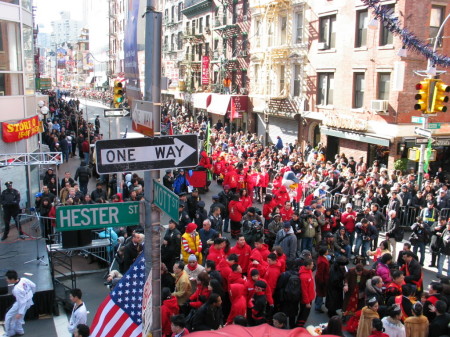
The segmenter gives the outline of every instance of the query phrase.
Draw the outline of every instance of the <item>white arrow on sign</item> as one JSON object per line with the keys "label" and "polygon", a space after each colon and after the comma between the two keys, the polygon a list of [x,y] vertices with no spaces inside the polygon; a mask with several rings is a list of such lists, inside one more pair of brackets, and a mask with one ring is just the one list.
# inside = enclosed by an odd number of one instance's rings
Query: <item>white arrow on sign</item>
{"label": "white arrow on sign", "polygon": [[103,165],[108,164],[116,164],[131,163],[155,161],[170,160],[174,160],[174,165],[177,165],[183,161],[196,151],[193,147],[183,142],[177,138],[174,139],[174,144],[154,146],[132,147],[108,149],[102,149],[100,154]]}
{"label": "white arrow on sign", "polygon": [[422,128],[416,127],[415,130],[415,134],[423,136],[427,138],[431,138],[432,134],[431,130],[424,129]]}

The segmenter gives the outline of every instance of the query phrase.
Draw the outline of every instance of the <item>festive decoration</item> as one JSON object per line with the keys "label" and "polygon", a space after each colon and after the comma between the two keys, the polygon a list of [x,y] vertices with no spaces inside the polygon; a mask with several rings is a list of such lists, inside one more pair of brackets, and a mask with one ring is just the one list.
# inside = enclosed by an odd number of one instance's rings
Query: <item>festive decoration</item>
{"label": "festive decoration", "polygon": [[362,0],[363,3],[373,10],[373,13],[377,19],[381,21],[386,28],[395,35],[399,36],[403,43],[404,47],[417,53],[421,54],[426,57],[426,59],[430,60],[433,66],[439,65],[443,67],[450,67],[450,57],[441,55],[433,51],[432,45],[421,40],[414,34],[405,28],[401,28],[399,18],[394,15],[392,8],[380,4],[380,0]]}

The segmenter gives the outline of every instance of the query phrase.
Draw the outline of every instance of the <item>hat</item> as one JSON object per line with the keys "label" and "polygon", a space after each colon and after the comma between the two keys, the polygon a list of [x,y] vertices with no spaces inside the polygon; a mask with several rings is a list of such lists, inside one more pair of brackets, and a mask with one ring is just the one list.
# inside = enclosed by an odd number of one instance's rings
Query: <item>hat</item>
{"label": "hat", "polygon": [[267,285],[264,281],[260,280],[259,280],[255,282],[254,286],[257,287],[264,289],[266,289]]}
{"label": "hat", "polygon": [[329,232],[325,234],[325,238],[328,238],[333,237],[333,234],[330,232]]}
{"label": "hat", "polygon": [[405,184],[404,184],[400,187],[403,188],[407,188],[409,187]]}
{"label": "hat", "polygon": [[341,266],[343,266],[348,265],[349,261],[347,257],[343,255],[341,255],[336,258],[336,263]]}
{"label": "hat", "polygon": [[247,212],[252,213],[256,213],[256,209],[253,207],[249,207],[247,210]]}
{"label": "hat", "polygon": [[212,198],[214,200],[219,200],[220,199],[218,195],[213,195]]}
{"label": "hat", "polygon": [[305,206],[304,209],[305,210],[311,210],[313,209],[309,206]]}
{"label": "hat", "polygon": [[13,182],[12,181],[8,181],[4,183],[6,184],[4,185],[8,186],[13,184]]}
{"label": "hat", "polygon": [[367,302],[367,303],[369,306],[373,306],[376,302],[377,304],[377,300],[376,297],[374,297],[370,298]]}
{"label": "hat", "polygon": [[203,208],[205,207],[205,202],[203,201],[199,201],[197,204],[198,207]]}
{"label": "hat", "polygon": [[173,171],[170,169],[166,169],[165,171],[166,173],[170,173]]}
{"label": "hat", "polygon": [[441,188],[439,191],[441,193],[447,193],[447,191]]}
{"label": "hat", "polygon": [[312,254],[311,253],[309,250],[303,250],[301,254],[302,257],[305,258],[311,257]]}
{"label": "hat", "polygon": [[225,185],[223,186],[224,190],[230,190],[230,186],[229,185]]}
{"label": "hat", "polygon": [[180,198],[181,197],[184,196],[188,193],[184,192],[182,192],[178,194]]}
{"label": "hat", "polygon": [[95,185],[98,186],[103,186],[103,184],[99,182]]}
{"label": "hat", "polygon": [[194,188],[193,189],[191,193],[198,192],[198,189]]}
{"label": "hat", "polygon": [[35,194],[35,196],[36,198],[41,197],[42,197],[43,193],[39,192]]}
{"label": "hat", "polygon": [[46,170],[52,170],[53,172],[54,169],[50,167]]}
{"label": "hat", "polygon": [[286,221],[288,222],[284,222],[284,228],[291,228],[291,226],[290,222]]}
{"label": "hat", "polygon": [[180,168],[182,169],[179,169],[179,172],[184,172],[184,169]]}
{"label": "hat", "polygon": [[197,259],[195,255],[193,254],[191,254],[188,259],[188,262],[197,262]]}
{"label": "hat", "polygon": [[186,228],[185,232],[187,233],[191,233],[195,231],[197,229],[197,225],[194,223],[189,223],[186,227]]}
{"label": "hat", "polygon": [[346,208],[353,208],[351,203],[347,203],[346,206]]}
{"label": "hat", "polygon": [[179,208],[182,207],[184,208],[185,206],[185,204],[183,203],[179,203]]}

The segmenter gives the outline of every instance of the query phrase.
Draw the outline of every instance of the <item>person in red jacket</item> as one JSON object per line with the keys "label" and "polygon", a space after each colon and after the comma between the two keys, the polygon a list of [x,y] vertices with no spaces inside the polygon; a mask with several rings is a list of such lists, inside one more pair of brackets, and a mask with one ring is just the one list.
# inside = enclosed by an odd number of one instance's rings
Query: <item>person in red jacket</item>
{"label": "person in red jacket", "polygon": [[184,315],[174,315],[176,316],[171,316],[170,320],[171,322],[172,337],[181,337],[189,334],[188,330],[185,326],[186,324]]}
{"label": "person in red jacket", "polygon": [[261,167],[261,173],[259,173],[256,184],[258,188],[258,201],[261,202],[263,201],[266,195],[266,191],[270,180],[269,174],[266,167]]}
{"label": "person in red jacket", "polygon": [[327,257],[328,253],[327,247],[321,246],[318,251],[319,255],[317,261],[317,270],[315,275],[315,279],[316,289],[317,295],[315,301],[315,311],[318,312],[323,313],[322,308],[323,303],[323,299],[326,295],[330,271],[330,265],[329,261]]}
{"label": "person in red jacket", "polygon": [[236,254],[238,257],[238,262],[242,269],[242,274],[247,275],[249,265],[250,261],[251,247],[246,243],[245,238],[242,234],[238,239],[235,246],[231,248],[230,253],[231,254]]}
{"label": "person in red jacket", "polygon": [[208,289],[209,281],[210,283],[210,278],[209,274],[205,271],[201,271],[197,277],[197,284],[196,291],[189,297],[190,301],[189,303],[190,307],[197,309],[201,307],[207,300],[212,292]]}
{"label": "person in red jacket", "polygon": [[231,231],[231,236],[233,239],[237,239],[240,235],[241,231],[241,222],[243,214],[246,210],[240,201],[238,195],[234,194],[228,206],[230,223]]}
{"label": "person in red jacket", "polygon": [[268,256],[267,263],[268,261],[268,267],[265,276],[265,278],[267,282],[268,288],[270,288],[271,292],[274,293],[279,277],[281,273],[281,267],[279,261],[278,263],[277,255],[274,253],[270,253]]}
{"label": "person in red jacket", "polygon": [[227,257],[228,258],[223,260],[217,265],[217,269],[220,273],[222,277],[222,286],[225,292],[229,290],[228,285],[228,278],[229,276],[232,272],[231,266],[238,263],[238,257],[234,254],[232,254]]}
{"label": "person in red jacket", "polygon": [[[257,269],[253,269],[250,273],[249,277],[248,277],[244,286],[245,286],[245,295],[247,299],[247,301],[250,301],[254,294],[255,288],[254,290],[254,285],[256,281],[261,280],[265,282],[267,285],[267,281],[264,278],[260,277],[259,271]],[[267,301],[270,306],[274,305],[273,295],[270,289],[266,288],[265,294],[266,292]]]}
{"label": "person in red jacket", "polygon": [[212,168],[211,160],[208,156],[206,152],[207,151],[201,151],[200,155],[201,157],[199,161],[198,167],[199,166],[201,166],[207,169],[207,170],[211,170]]}
{"label": "person in red jacket", "polygon": [[238,264],[233,264],[231,267],[232,271],[228,276],[228,287],[229,289],[232,284],[240,284],[244,285],[246,281],[243,277],[242,273],[242,269],[240,265]]}
{"label": "person in red jacket", "polygon": [[236,171],[232,166],[228,166],[228,171],[225,175],[223,185],[228,185],[233,192],[236,193],[238,185],[238,175]]}
{"label": "person in red jacket", "polygon": [[355,230],[357,214],[353,209],[351,204],[349,203],[347,204],[346,205],[346,211],[342,214],[341,218],[341,222],[344,226],[349,237],[350,241],[350,246],[352,250],[353,248],[353,244],[355,237]]}
{"label": "person in red jacket", "polygon": [[312,302],[315,298],[316,295],[315,290],[314,277],[312,271],[314,264],[312,259],[306,259],[303,266],[300,267],[299,275],[301,286],[301,291],[302,297],[300,303],[300,313],[297,318],[297,326],[302,327],[304,326],[309,316],[311,308]]}
{"label": "person in red jacket", "polygon": [[259,272],[261,277],[264,277],[268,267],[268,262],[264,261],[259,251],[255,249],[251,252],[250,258],[251,262],[250,263],[248,272],[251,272],[252,269],[257,269]]}
{"label": "person in red jacket", "polygon": [[[261,237],[261,239],[255,242],[255,248],[252,250],[251,255],[254,251],[258,251],[262,258],[262,260],[267,261],[267,257],[270,253],[269,248],[268,250],[268,245],[264,243],[264,241]],[[251,257],[250,258],[251,260]]]}
{"label": "person in red jacket", "polygon": [[280,213],[282,217],[283,222],[289,222],[291,219],[294,212],[291,202],[288,200],[286,200],[284,206],[280,209]]}
{"label": "person in red jacket", "polygon": [[208,253],[206,260],[209,260],[214,261],[216,266],[218,266],[221,261],[225,259],[224,246],[225,248],[226,243],[224,238],[218,238],[214,239],[214,244],[209,248]]}
{"label": "person in red jacket", "polygon": [[177,298],[175,296],[171,296],[171,292],[169,288],[166,287],[162,289],[161,294],[162,301],[161,310],[162,334],[165,336],[172,336],[171,324],[170,317],[179,314],[179,307],[177,302]]}
{"label": "person in red jacket", "polygon": [[244,208],[245,210],[252,206],[253,202],[252,197],[249,196],[248,191],[247,189],[243,188],[239,190],[239,200]]}
{"label": "person in red jacket", "polygon": [[275,246],[272,248],[272,252],[276,254],[277,256],[278,261],[280,265],[281,274],[282,273],[286,271],[286,262],[287,258],[283,251],[282,247],[280,246]]}
{"label": "person in red jacket", "polygon": [[245,288],[243,284],[231,284],[229,292],[231,304],[231,310],[226,322],[226,325],[232,324],[235,317],[238,316],[242,316],[247,317],[247,301],[245,295]]}

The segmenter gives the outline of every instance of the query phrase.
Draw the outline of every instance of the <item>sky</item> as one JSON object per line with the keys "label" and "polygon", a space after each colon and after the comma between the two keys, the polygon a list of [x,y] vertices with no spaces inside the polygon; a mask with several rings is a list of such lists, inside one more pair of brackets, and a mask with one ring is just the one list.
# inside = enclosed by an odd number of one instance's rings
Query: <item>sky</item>
{"label": "sky", "polygon": [[71,15],[71,19],[76,20],[82,20],[82,7],[83,0],[34,0],[34,4],[37,8],[36,13],[36,21],[39,26],[40,31],[50,33],[51,29],[50,22],[54,20],[60,19],[59,12],[64,11],[70,11]]}

